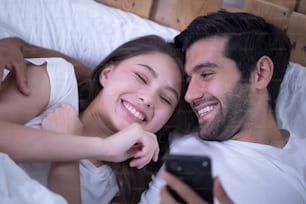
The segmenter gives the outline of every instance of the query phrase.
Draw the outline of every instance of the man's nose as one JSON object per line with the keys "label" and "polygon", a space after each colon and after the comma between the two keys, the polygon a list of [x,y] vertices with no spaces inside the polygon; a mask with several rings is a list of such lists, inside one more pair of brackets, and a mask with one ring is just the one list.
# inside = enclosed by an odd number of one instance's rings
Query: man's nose
{"label": "man's nose", "polygon": [[203,93],[203,91],[201,87],[197,81],[196,79],[191,79],[188,85],[188,87],[184,97],[187,102],[191,104],[194,100],[202,97]]}

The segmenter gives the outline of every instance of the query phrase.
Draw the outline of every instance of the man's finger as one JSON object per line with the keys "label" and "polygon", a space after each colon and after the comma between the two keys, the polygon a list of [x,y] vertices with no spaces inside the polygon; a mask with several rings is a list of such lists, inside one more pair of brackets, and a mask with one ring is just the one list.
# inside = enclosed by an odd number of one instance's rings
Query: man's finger
{"label": "man's finger", "polygon": [[227,194],[222,186],[218,177],[217,176],[214,180],[214,194],[219,201],[220,203],[225,204],[233,204],[233,200],[232,202],[231,200]]}
{"label": "man's finger", "polygon": [[179,203],[175,201],[175,200],[170,194],[166,186],[165,186],[161,188],[160,195],[161,200],[160,204],[177,204]]}
{"label": "man's finger", "polygon": [[22,61],[24,62],[17,65],[13,65],[12,69],[14,70],[15,75],[18,88],[23,94],[27,96],[28,95],[30,94],[30,90],[27,83],[26,69],[27,69],[25,61]]}
{"label": "man's finger", "polygon": [[203,199],[199,196],[187,185],[174,176],[167,172],[163,172],[161,175],[161,176],[172,189],[176,191],[176,193],[188,203],[210,204],[203,200],[201,200]]}

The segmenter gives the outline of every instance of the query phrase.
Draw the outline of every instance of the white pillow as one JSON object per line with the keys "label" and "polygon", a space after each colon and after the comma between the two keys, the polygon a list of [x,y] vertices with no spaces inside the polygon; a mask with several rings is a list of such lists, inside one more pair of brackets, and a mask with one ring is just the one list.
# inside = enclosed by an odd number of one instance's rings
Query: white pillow
{"label": "white pillow", "polygon": [[296,63],[290,63],[283,80],[281,86],[279,95],[277,99],[276,108],[276,115],[279,126],[292,132],[299,137],[306,137],[306,103],[305,105],[306,99],[306,67]]}
{"label": "white pillow", "polygon": [[11,36],[17,36],[33,44],[57,50],[79,60],[90,67],[94,67],[111,51],[122,43],[139,36],[150,34],[156,34],[163,37],[168,40],[172,40],[178,31],[158,24],[154,22],[140,17],[136,15],[103,5],[92,0],[1,0],[0,15],[0,38]]}

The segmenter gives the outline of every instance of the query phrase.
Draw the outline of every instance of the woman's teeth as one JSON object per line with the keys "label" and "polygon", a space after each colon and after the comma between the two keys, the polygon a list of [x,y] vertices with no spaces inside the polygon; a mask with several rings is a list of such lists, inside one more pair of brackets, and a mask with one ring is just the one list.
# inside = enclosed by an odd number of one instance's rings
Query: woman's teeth
{"label": "woman's teeth", "polygon": [[126,103],[123,103],[123,104],[130,113],[138,119],[143,121],[145,117],[144,116],[144,115],[139,112],[134,108],[130,105]]}

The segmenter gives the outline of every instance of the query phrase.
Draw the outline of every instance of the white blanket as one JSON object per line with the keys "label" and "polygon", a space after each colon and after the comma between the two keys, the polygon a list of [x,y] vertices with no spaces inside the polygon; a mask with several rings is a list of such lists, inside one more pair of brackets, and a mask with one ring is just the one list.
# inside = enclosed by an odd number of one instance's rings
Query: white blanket
{"label": "white blanket", "polygon": [[0,197],[1,203],[10,204],[67,204],[64,198],[50,191],[36,181],[32,179],[17,165],[15,163],[9,156],[3,153],[0,153]]}

